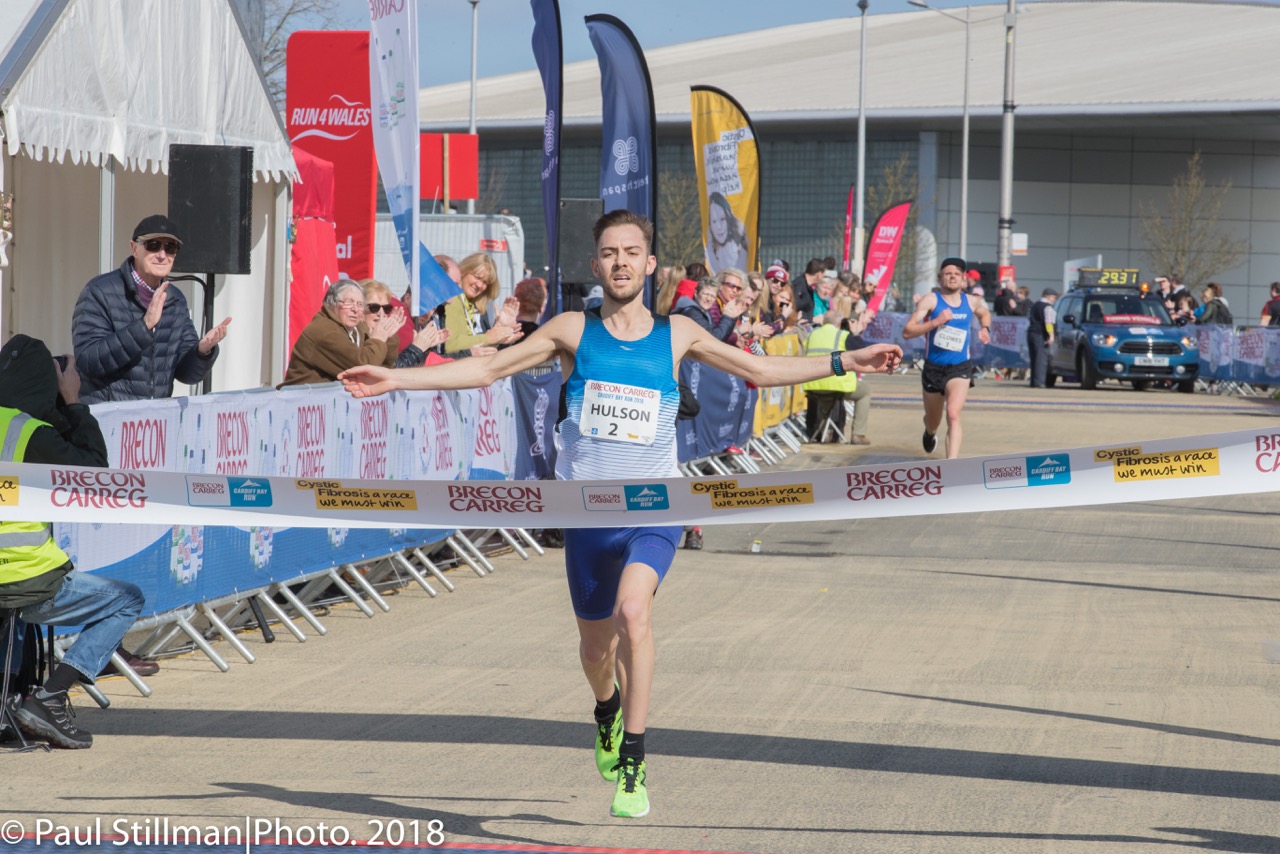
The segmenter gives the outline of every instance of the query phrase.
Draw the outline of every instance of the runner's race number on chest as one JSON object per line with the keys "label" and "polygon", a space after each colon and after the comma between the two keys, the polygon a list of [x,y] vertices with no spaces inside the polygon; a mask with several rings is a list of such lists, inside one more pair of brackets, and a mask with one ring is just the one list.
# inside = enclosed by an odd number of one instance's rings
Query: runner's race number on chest
{"label": "runner's race number on chest", "polygon": [[662,393],[657,390],[620,383],[586,380],[579,429],[581,435],[599,439],[645,445],[652,445],[656,438]]}

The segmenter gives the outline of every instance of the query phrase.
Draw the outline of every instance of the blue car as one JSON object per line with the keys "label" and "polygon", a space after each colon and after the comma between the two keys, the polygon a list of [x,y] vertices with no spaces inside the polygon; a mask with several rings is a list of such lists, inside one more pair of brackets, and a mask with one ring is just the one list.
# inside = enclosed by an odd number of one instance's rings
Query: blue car
{"label": "blue car", "polygon": [[1112,379],[1131,383],[1135,390],[1145,390],[1155,380],[1172,382],[1180,392],[1193,393],[1199,366],[1197,337],[1194,329],[1175,325],[1160,298],[1137,288],[1087,287],[1070,290],[1056,302],[1055,338],[1051,350],[1047,385],[1052,386],[1059,377],[1078,379],[1083,389],[1093,389],[1101,379]]}

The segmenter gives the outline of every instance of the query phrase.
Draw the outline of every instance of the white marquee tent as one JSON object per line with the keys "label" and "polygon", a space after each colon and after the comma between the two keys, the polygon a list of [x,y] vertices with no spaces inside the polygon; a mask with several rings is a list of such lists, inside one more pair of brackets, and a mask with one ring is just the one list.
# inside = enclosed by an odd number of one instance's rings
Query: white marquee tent
{"label": "white marquee tent", "polygon": [[[44,339],[55,353],[71,351],[71,313],[81,288],[93,275],[117,267],[129,252],[130,229],[145,215],[167,210],[168,146],[173,143],[248,146],[254,151],[251,275],[217,277],[213,323],[228,315],[234,319],[213,376],[214,389],[250,388],[273,382],[282,375],[280,347],[288,259],[289,182],[297,177],[285,128],[268,95],[236,5],[227,0],[6,0],[0,6],[0,185],[12,213],[0,223],[0,338],[23,332]],[[198,285],[184,288],[200,328],[203,298]]]}

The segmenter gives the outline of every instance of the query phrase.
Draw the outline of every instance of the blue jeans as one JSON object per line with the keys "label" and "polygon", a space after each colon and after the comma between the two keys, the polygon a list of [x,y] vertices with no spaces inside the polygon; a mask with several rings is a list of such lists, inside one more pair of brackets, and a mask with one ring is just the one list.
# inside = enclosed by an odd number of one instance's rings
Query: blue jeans
{"label": "blue jeans", "polygon": [[[50,599],[21,608],[15,632],[15,643],[9,659],[14,671],[20,662],[23,638],[23,622],[39,625],[68,626],[82,625],[80,634],[65,654],[63,662],[79,671],[86,682],[93,683],[139,615],[144,601],[143,592],[135,585],[95,574],[73,571],[65,576],[59,590]],[[0,644],[8,643],[6,638],[0,638]]]}

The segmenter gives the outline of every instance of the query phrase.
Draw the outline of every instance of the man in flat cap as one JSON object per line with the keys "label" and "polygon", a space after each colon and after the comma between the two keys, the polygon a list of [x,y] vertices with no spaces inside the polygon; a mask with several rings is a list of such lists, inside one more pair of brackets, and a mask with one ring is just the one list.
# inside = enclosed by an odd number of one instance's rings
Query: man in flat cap
{"label": "man in flat cap", "polygon": [[973,372],[970,349],[972,326],[975,319],[979,322],[978,338],[985,346],[990,340],[991,313],[982,297],[966,294],[966,261],[952,256],[943,260],[938,275],[939,287],[920,300],[903,330],[903,338],[927,336],[925,364],[922,374],[923,400],[925,412],[922,445],[925,453],[933,453],[937,443],[936,434],[945,413],[948,429],[945,442],[946,458],[958,458],[962,439],[961,416]]}
{"label": "man in flat cap", "polygon": [[87,403],[172,397],[174,382],[198,383],[208,375],[219,353],[218,344],[226,335],[229,317],[201,338],[196,332],[184,295],[167,279],[183,243],[176,227],[165,215],[155,214],[142,219],[132,233],[131,254],[118,269],[91,279],[79,295],[73,314],[72,329],[74,352],[83,382],[82,400]]}

